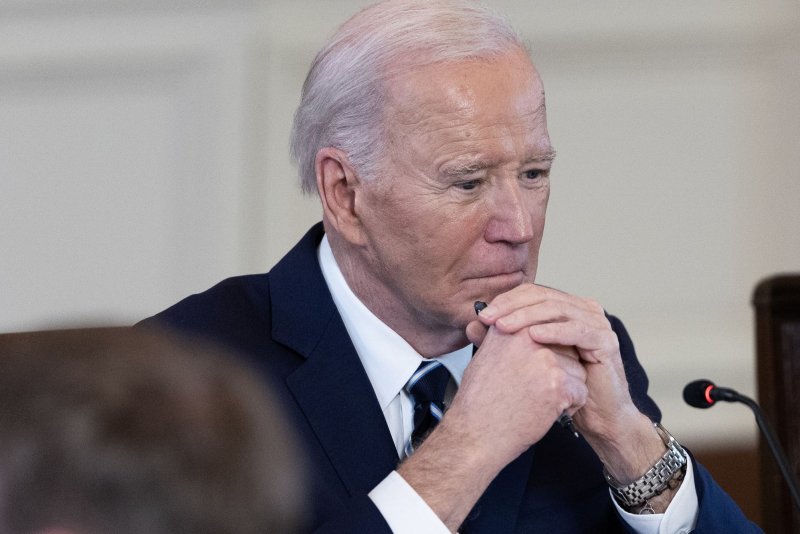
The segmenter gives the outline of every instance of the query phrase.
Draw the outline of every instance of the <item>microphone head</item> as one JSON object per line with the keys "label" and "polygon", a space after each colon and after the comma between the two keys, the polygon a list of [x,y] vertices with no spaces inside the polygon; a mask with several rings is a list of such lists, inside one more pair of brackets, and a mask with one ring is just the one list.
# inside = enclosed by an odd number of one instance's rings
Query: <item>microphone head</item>
{"label": "microphone head", "polygon": [[706,409],[715,404],[716,400],[712,398],[711,393],[715,387],[714,383],[706,379],[700,379],[692,382],[686,385],[683,391],[683,398],[687,404],[694,407]]}

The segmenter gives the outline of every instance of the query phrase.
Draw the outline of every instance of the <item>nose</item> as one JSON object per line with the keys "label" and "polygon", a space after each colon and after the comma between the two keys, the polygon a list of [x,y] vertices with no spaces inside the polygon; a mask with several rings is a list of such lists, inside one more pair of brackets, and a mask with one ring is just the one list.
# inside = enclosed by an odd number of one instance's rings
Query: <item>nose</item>
{"label": "nose", "polygon": [[534,239],[534,231],[531,210],[533,206],[529,205],[532,199],[526,199],[526,194],[516,181],[500,185],[496,188],[488,207],[490,211],[489,221],[486,228],[485,237],[488,242],[506,242],[513,245],[526,243]]}

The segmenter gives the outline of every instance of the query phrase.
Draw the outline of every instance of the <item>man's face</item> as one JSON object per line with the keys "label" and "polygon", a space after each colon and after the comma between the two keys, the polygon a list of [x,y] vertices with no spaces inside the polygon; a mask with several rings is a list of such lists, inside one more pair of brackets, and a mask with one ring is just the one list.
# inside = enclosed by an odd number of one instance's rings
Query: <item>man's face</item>
{"label": "man's face", "polygon": [[365,253],[368,274],[360,282],[362,296],[370,293],[370,284],[382,286],[374,294],[388,296],[392,302],[367,303],[385,321],[399,331],[394,321],[410,321],[412,328],[445,331],[461,330],[474,318],[473,304],[475,300],[491,301],[493,297],[535,277],[549,191],[549,174],[553,153],[547,132],[543,88],[538,75],[523,52],[516,50],[491,61],[479,60],[429,66],[393,80],[385,117],[390,147],[378,177],[364,186],[360,209],[367,242]]}

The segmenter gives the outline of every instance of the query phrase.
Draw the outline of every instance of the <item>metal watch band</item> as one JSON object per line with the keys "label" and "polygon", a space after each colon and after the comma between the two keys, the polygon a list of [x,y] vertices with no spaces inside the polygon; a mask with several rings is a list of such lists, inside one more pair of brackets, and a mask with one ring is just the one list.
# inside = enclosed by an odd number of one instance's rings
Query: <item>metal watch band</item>
{"label": "metal watch band", "polygon": [[643,476],[627,485],[622,485],[611,476],[604,466],[604,475],[614,495],[623,506],[630,507],[637,506],[662,493],[667,487],[669,482],[677,472],[682,470],[688,461],[684,450],[673,437],[658,423],[654,423],[655,428],[668,450],[664,454]]}

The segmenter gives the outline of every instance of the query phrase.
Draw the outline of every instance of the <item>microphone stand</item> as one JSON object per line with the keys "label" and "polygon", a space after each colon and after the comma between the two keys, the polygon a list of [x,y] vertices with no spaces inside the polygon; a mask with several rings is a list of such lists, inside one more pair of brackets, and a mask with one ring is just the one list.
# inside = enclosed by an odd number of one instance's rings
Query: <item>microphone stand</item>
{"label": "microphone stand", "polygon": [[753,412],[758,425],[769,446],[784,479],[789,487],[796,508],[800,511],[800,494],[794,480],[794,476],[789,468],[789,462],[781,448],[779,442],[771,429],[758,404],[752,399],[737,392],[734,399],[747,405]]}

